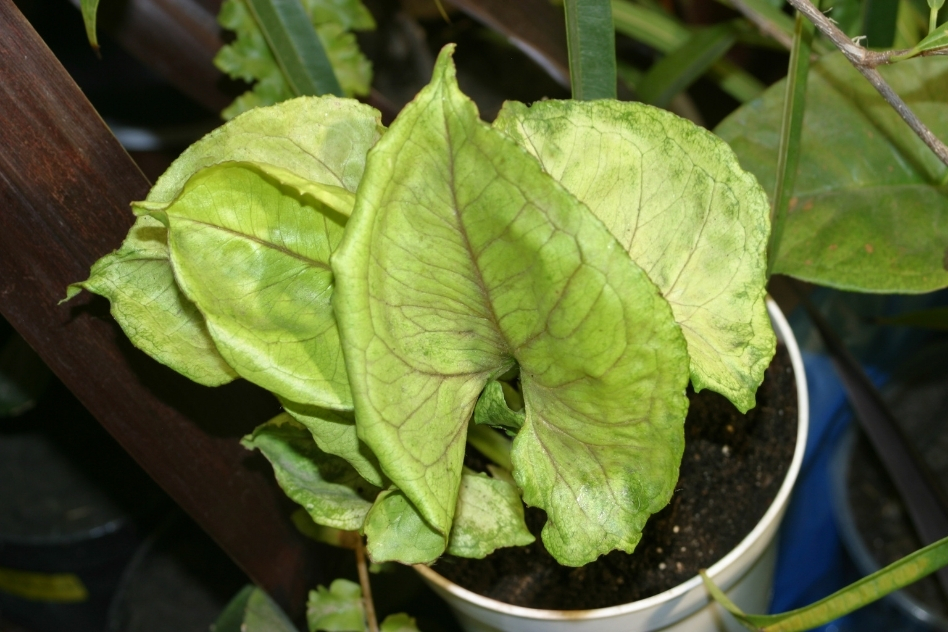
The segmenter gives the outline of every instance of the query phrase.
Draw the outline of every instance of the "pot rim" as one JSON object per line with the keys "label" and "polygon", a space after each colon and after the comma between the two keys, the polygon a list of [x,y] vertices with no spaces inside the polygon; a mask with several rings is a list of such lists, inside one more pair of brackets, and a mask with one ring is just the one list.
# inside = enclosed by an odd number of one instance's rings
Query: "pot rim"
{"label": "pot rim", "polygon": [[[809,404],[806,380],[802,358],[798,345],[786,318],[773,299],[767,296],[767,308],[778,339],[787,346],[794,372],[798,404],[798,428],[794,454],[783,482],[770,506],[753,530],[731,551],[708,569],[707,574],[713,579],[746,553],[763,534],[771,529],[772,525],[781,518],[801,468],[806,445],[809,415]],[[701,585],[703,580],[698,575],[668,590],[648,598],[621,605],[587,610],[563,610],[537,609],[514,605],[485,597],[451,582],[426,565],[416,564],[415,568],[424,578],[457,597],[483,608],[527,619],[539,620],[590,619],[606,619],[653,608],[676,599]],[[719,585],[726,591],[730,585]]]}

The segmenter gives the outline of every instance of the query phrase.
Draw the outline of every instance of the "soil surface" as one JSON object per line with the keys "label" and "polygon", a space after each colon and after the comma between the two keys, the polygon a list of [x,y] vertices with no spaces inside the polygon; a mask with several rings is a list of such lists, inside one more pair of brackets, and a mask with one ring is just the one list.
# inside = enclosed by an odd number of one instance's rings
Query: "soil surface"
{"label": "soil surface", "polygon": [[685,425],[686,443],[677,489],[669,505],[649,520],[637,549],[631,554],[615,551],[586,566],[574,568],[560,566],[544,549],[538,536],[545,521],[545,513],[532,507],[527,510],[527,523],[538,540],[531,546],[501,549],[481,561],[444,556],[434,568],[450,580],[477,593],[515,605],[549,609],[591,609],[623,604],[656,595],[695,576],[699,569],[711,566],[739,543],[759,521],[777,493],[792,459],[797,433],[796,389],[789,355],[783,345],[778,345],[777,354],[757,395],[758,406],[743,416],[724,397],[709,391],[688,394],[691,403]]}

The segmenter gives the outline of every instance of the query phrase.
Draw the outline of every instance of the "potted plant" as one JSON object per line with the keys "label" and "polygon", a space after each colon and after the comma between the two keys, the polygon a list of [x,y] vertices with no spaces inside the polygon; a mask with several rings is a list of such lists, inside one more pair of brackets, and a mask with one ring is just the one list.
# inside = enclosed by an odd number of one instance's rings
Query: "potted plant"
{"label": "potted plant", "polygon": [[[561,563],[579,566],[613,549],[634,549],[646,517],[668,503],[680,458],[685,384],[717,390],[746,411],[774,349],[764,304],[769,204],[721,141],[661,111],[615,102],[512,104],[488,127],[457,88],[449,51],[445,51],[429,85],[386,131],[370,108],[339,99],[299,100],[245,115],[196,144],[169,169],[137,211],[140,217],[122,248],[98,263],[83,287],[110,297],[115,314],[134,342],[177,370],[207,385],[222,384],[239,375],[276,393],[287,412],[246,439],[270,457],[282,485],[321,525],[364,532],[373,558],[428,564],[446,551],[475,556],[533,540],[523,521],[521,499],[547,512],[543,543]],[[486,453],[498,454],[489,477],[463,469],[465,437]],[[517,436],[511,447],[487,425]]]}
{"label": "potted plant", "polygon": [[[746,411],[775,347],[764,299],[768,206],[765,195],[720,140],[671,114],[646,106],[605,101],[509,105],[492,127],[480,121],[472,103],[457,89],[450,47],[440,55],[432,81],[386,131],[370,107],[333,97],[297,99],[246,113],[193,145],[159,180],[145,201],[133,205],[139,218],[122,247],[96,264],[88,281],[75,285],[107,296],[131,341],[171,367],[208,386],[243,377],[276,393],[286,412],[245,440],[269,456],[282,487],[321,525],[365,533],[370,557],[416,564],[430,563],[446,552],[480,558],[496,548],[530,543],[521,500],[548,513],[542,541],[559,562],[578,567],[614,549],[633,550],[648,516],[669,503],[681,459],[687,383],[721,392]],[[495,462],[490,476],[464,470],[464,446],[472,416],[470,435],[509,451],[510,470]],[[568,161],[591,147],[585,130],[598,126],[612,163],[594,171]],[[615,175],[635,168],[652,204],[630,205]],[[526,410],[511,409],[503,392],[514,386]],[[641,153],[662,153],[662,166],[640,160]],[[778,508],[760,530],[773,534]],[[511,445],[488,424],[516,436]]]}

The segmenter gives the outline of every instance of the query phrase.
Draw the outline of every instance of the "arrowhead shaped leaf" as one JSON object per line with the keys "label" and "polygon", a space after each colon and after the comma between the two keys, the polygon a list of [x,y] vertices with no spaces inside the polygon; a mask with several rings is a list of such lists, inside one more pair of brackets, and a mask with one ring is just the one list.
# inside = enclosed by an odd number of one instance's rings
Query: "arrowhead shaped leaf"
{"label": "arrowhead shaped leaf", "polygon": [[318,586],[316,590],[310,591],[307,606],[307,624],[310,632],[324,631],[329,632],[363,632],[366,628],[364,607],[361,587],[357,583],[344,579],[336,579],[331,584],[328,590],[322,586]]}
{"label": "arrowhead shaped leaf", "polygon": [[[148,202],[163,206],[173,201],[191,176],[202,168],[228,160],[242,160],[263,163],[284,169],[313,183],[337,186],[354,193],[362,176],[366,154],[382,132],[379,112],[355,101],[332,98],[299,98],[273,107],[256,110],[238,118],[215,130],[187,149],[158,181],[149,194]],[[237,376],[218,353],[199,311],[177,288],[168,257],[166,228],[150,217],[139,217],[120,249],[104,257],[93,268],[88,281],[70,287],[69,297],[84,288],[108,298],[112,305],[112,313],[134,344],[156,359],[199,383],[212,386],[228,382]]]}
{"label": "arrowhead shaped leaf", "polygon": [[208,386],[217,386],[232,381],[237,375],[219,354],[195,305],[178,290],[168,257],[167,234],[164,226],[151,217],[140,217],[133,226],[121,247],[97,261],[93,266],[88,280],[70,286],[68,298],[83,288],[110,300],[111,313],[133,344],[155,359],[198,383]]}
{"label": "arrowhead shaped leaf", "polygon": [[333,280],[328,258],[343,236],[343,218],[286,183],[287,173],[264,169],[249,163],[224,163],[204,169],[190,179],[179,197],[158,215],[167,218],[170,229],[169,239],[175,276],[184,294],[198,306],[223,357],[238,374],[284,398],[307,405],[341,409],[351,408],[351,397],[335,321],[330,304]]}
{"label": "arrowhead shaped leaf", "polygon": [[376,457],[357,436],[355,419],[351,412],[334,411],[313,406],[307,406],[281,399],[281,403],[286,411],[296,420],[310,430],[317,445],[322,451],[344,458],[367,481],[380,488],[387,484],[380,471]]}
{"label": "arrowhead shaped leaf", "polygon": [[475,403],[485,384],[518,363],[526,402],[526,420],[513,446],[514,473],[529,502],[549,512],[543,539],[561,562],[582,563],[614,548],[633,549],[646,515],[666,503],[673,489],[681,453],[688,363],[684,340],[666,301],[600,222],[507,137],[479,121],[475,107],[457,88],[449,46],[438,59],[433,80],[404,111],[372,152],[345,238],[332,263],[338,279],[333,306],[347,316],[340,325],[361,436],[376,454],[384,470],[438,533],[449,534],[460,484],[465,431]]}
{"label": "arrowhead shaped leaf", "polygon": [[[825,57],[810,70],[799,168],[774,271],[840,289],[874,292],[924,292],[948,286],[945,256],[948,245],[948,170],[840,53]],[[732,145],[743,165],[756,176],[767,191],[774,191],[784,87],[782,82],[771,87],[761,99],[741,108],[717,128],[715,132]],[[939,138],[948,139],[948,64],[934,56],[878,68],[889,83]]]}
{"label": "arrowhead shaped leaf", "polygon": [[612,101],[544,101],[529,107],[513,102],[507,103],[494,123],[539,160],[544,169],[591,209],[654,281],[670,304],[687,341],[695,390],[709,388],[727,396],[743,413],[755,405],[755,392],[774,353],[775,339],[765,306],[766,250],[769,231],[769,207],[766,197],[752,176],[741,169],[732,151],[712,134],[673,114],[641,104]]}
{"label": "arrowhead shaped leaf", "polygon": [[257,428],[241,441],[246,448],[260,450],[272,465],[278,482],[288,497],[302,506],[317,524],[349,531],[361,529],[372,503],[366,499],[374,496],[378,490],[364,480],[343,460],[319,450],[307,429],[293,420],[288,414],[284,413]]}

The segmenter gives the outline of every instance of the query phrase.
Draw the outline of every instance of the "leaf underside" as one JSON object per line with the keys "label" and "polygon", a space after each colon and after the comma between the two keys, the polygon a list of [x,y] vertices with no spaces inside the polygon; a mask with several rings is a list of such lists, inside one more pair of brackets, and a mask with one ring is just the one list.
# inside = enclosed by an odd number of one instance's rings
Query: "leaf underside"
{"label": "leaf underside", "polygon": [[[167,205],[177,197],[189,178],[201,169],[228,160],[257,162],[288,171],[317,185],[335,186],[353,193],[362,177],[366,153],[383,132],[379,113],[372,108],[352,101],[334,98],[301,98],[245,114],[215,130],[187,149],[158,180],[148,195],[147,202],[158,206]],[[134,344],[159,361],[199,383],[212,386],[229,382],[237,375],[219,353],[196,306],[180,292],[169,261],[166,227],[150,217],[141,216],[136,221],[121,247],[95,264],[88,280],[72,287],[68,295],[74,295],[80,287],[104,296],[111,301],[113,315]]]}
{"label": "leaf underside", "polygon": [[172,266],[180,288],[197,305],[221,354],[240,376],[290,400],[303,404],[343,410],[351,407],[351,398],[335,320],[330,306],[333,278],[328,259],[341,239],[344,228],[324,206],[306,203],[288,192],[283,184],[250,163],[225,163],[205,169],[191,178],[179,197],[162,212],[168,217]]}
{"label": "leaf underside", "polygon": [[662,291],[686,337],[691,363],[691,376],[696,390],[709,388],[727,396],[743,413],[755,405],[755,393],[775,350],[775,339],[765,306],[766,246],[769,233],[769,204],[753,177],[742,170],[730,149],[713,135],[668,112],[638,103],[616,102],[543,101],[529,107],[508,101],[494,124],[539,160],[545,170],[591,209]]}
{"label": "leaf underside", "polygon": [[272,464],[278,482],[288,497],[300,504],[317,524],[348,531],[360,530],[372,503],[365,498],[371,498],[379,491],[360,477],[350,465],[340,458],[325,453],[316,446],[308,430],[285,413],[258,427],[242,444],[249,449],[259,449]]}
{"label": "leaf underside", "polygon": [[[773,271],[839,289],[872,292],[926,292],[948,286],[945,258],[948,245],[948,170],[840,53],[824,58],[810,70],[799,169]],[[783,91],[783,82],[770,88],[761,100],[739,109],[716,129],[716,133],[731,144],[745,168],[754,173],[767,191],[774,191]],[[940,58],[926,58],[879,68],[886,79],[938,138],[948,138],[948,67]]]}
{"label": "leaf underside", "polygon": [[598,220],[511,141],[479,120],[475,106],[458,90],[448,46],[439,58],[433,80],[403,112],[371,153],[344,241],[332,259],[337,283],[333,299],[335,311],[348,314],[340,326],[361,437],[376,454],[382,467],[442,540],[451,529],[460,483],[465,433],[476,399],[487,382],[519,364],[527,417],[513,448],[514,475],[527,503],[545,509],[549,519],[542,535],[548,549],[562,564],[581,565],[612,549],[632,550],[647,516],[665,505],[671,495],[681,454],[688,363],[684,340],[665,299]]}

